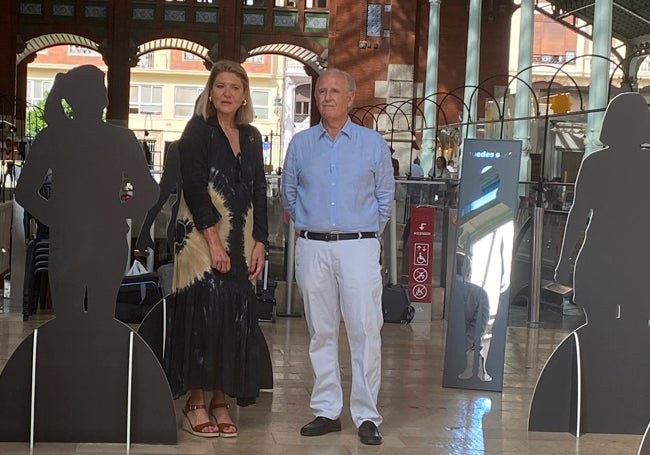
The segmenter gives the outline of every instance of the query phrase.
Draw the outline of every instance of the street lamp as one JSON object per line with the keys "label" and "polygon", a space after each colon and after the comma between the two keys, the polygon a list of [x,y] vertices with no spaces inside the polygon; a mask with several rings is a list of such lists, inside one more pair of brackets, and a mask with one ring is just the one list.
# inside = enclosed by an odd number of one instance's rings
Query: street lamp
{"label": "street lamp", "polygon": [[278,91],[276,89],[276,94],[273,105],[274,107],[274,112],[277,117],[280,113],[282,106],[282,100],[280,96]]}

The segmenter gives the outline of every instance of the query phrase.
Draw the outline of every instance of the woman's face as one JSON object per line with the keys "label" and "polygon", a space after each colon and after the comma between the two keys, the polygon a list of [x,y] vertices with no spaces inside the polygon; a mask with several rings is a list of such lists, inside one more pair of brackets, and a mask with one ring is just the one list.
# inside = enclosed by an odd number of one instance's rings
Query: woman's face
{"label": "woman's face", "polygon": [[223,114],[234,115],[242,104],[246,98],[246,92],[243,81],[235,73],[227,72],[221,72],[215,78],[211,90],[211,96],[212,102],[217,112]]}
{"label": "woman's face", "polygon": [[439,167],[439,169],[444,167],[443,159],[442,161],[439,157],[437,160],[436,158],[436,165],[438,169]]}

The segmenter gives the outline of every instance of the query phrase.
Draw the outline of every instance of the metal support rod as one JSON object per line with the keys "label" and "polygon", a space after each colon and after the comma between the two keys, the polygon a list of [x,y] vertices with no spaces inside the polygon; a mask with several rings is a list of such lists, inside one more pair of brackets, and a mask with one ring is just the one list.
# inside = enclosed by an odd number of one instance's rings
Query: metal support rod
{"label": "metal support rod", "polygon": [[278,313],[277,316],[286,317],[299,317],[302,315],[298,313],[292,313],[293,287],[294,275],[295,253],[295,229],[293,220],[290,220],[287,238],[286,270],[286,313]]}
{"label": "metal support rod", "polygon": [[538,206],[533,209],[533,219],[531,236],[532,240],[531,245],[531,270],[529,291],[528,312],[528,327],[534,328],[539,327],[540,323],[541,284],[542,245],[543,223],[543,217],[544,209]]}
{"label": "metal support rod", "polygon": [[[147,248],[146,264],[146,268],[149,273],[154,272],[155,260],[155,249],[150,249],[152,248]],[[155,225],[156,223],[154,219],[151,225],[150,230],[150,235],[151,239],[154,239],[154,248],[155,248]],[[144,251],[140,253],[145,253]]]}
{"label": "metal support rod", "polygon": [[391,204],[391,216],[389,220],[389,278],[391,284],[398,284],[397,261],[397,233],[396,210],[396,202],[394,199]]}

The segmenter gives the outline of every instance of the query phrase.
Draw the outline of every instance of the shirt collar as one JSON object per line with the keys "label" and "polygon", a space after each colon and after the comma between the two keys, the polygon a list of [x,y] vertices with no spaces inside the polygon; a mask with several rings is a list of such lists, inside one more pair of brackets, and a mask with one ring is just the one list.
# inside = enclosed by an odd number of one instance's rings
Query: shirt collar
{"label": "shirt collar", "polygon": [[[353,126],[351,119],[348,117],[345,123],[341,129],[340,133],[344,133],[346,136],[351,137],[352,135],[352,124]],[[320,128],[320,132],[319,137],[324,137],[322,136],[327,135],[327,130],[323,127],[322,118],[319,124]]]}

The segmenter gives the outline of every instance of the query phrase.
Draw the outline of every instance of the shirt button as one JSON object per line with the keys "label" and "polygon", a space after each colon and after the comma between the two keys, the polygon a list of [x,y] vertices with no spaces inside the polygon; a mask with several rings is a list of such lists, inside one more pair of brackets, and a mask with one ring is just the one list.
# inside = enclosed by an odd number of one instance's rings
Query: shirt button
{"label": "shirt button", "polygon": [[332,201],[331,206],[334,206],[336,204],[333,202]]}

